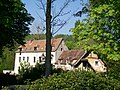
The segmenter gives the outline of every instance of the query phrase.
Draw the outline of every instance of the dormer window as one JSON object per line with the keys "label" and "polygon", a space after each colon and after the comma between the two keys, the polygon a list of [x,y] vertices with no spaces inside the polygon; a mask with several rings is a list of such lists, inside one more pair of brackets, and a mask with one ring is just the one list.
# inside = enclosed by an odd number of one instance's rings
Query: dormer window
{"label": "dormer window", "polygon": [[20,56],[21,54],[22,48],[19,48]]}
{"label": "dormer window", "polygon": [[37,47],[34,47],[34,51],[37,51]]}
{"label": "dormer window", "polygon": [[53,49],[56,47],[52,46],[52,50]]}
{"label": "dormer window", "polygon": [[43,50],[45,48],[41,47],[40,50]]}

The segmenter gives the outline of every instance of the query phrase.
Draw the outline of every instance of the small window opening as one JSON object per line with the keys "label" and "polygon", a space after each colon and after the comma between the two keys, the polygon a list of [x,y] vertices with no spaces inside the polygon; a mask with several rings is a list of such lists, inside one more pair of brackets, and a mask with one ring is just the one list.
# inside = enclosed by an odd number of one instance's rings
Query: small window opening
{"label": "small window opening", "polygon": [[41,61],[41,57],[39,57],[39,64]]}
{"label": "small window opening", "polygon": [[21,62],[21,57],[19,57],[19,62]]}
{"label": "small window opening", "polygon": [[23,62],[25,59],[25,57],[23,57]]}
{"label": "small window opening", "polygon": [[20,67],[18,67],[18,71],[20,71]]}
{"label": "small window opening", "polygon": [[95,61],[95,65],[98,65],[98,61]]}
{"label": "small window opening", "polygon": [[36,57],[34,57],[34,64],[36,61]]}
{"label": "small window opening", "polygon": [[43,50],[45,48],[41,47],[40,50]]}
{"label": "small window opening", "polygon": [[37,51],[37,47],[34,47],[34,51]]}
{"label": "small window opening", "polygon": [[22,48],[19,48],[20,54],[21,55]]}
{"label": "small window opening", "polygon": [[27,62],[29,62],[29,57],[27,57]]}
{"label": "small window opening", "polygon": [[61,48],[61,52],[63,49],[64,48]]}

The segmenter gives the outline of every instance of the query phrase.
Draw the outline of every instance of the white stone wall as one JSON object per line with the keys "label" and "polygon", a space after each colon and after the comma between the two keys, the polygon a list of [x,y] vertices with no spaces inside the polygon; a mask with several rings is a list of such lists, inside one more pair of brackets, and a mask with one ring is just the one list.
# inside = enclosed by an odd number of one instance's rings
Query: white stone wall
{"label": "white stone wall", "polygon": [[[27,63],[27,57],[29,57],[29,62],[31,66],[36,66],[34,65],[38,62],[36,61],[39,60],[40,55],[41,57],[43,53],[44,53],[45,57],[46,55],[46,53],[44,52],[29,52],[25,53],[26,52],[22,53],[21,52],[21,56],[19,52],[17,52],[15,58],[14,72],[17,74],[18,74],[18,70],[20,66],[20,62],[26,61]],[[59,46],[56,51],[52,52],[51,51],[52,57],[51,63],[54,64],[58,59],[61,54],[64,50],[68,50],[67,46],[66,46],[64,41],[63,40]],[[21,61],[19,61],[19,57],[21,57]],[[36,59],[35,63],[34,61],[34,56]],[[23,60],[23,56],[24,58],[26,60]]]}
{"label": "white stone wall", "polygon": [[61,65],[63,64],[57,65],[56,63],[55,68],[58,69],[69,70],[73,70],[74,68],[70,65],[66,64],[68,65]]}
{"label": "white stone wall", "polygon": [[[18,70],[20,66],[20,63],[24,61],[26,61],[27,62],[27,57],[29,57],[29,61],[28,61],[30,64],[30,65],[34,67],[35,66],[38,61],[39,63],[39,57],[41,57],[43,53],[44,53],[45,57],[46,55],[46,53],[44,52],[33,52],[34,53],[30,52],[28,53],[21,53],[21,56],[20,53],[16,53],[15,60],[14,71],[17,75],[18,74]],[[53,55],[51,62],[53,64],[55,61],[55,52],[50,53]],[[19,62],[19,57],[21,57],[21,59]],[[35,58],[35,63],[34,60],[34,56]],[[24,60],[23,59],[24,57]]]}
{"label": "white stone wall", "polygon": [[[99,59],[89,59],[88,61],[92,67],[96,72],[106,72],[106,68],[107,69],[104,65],[104,63]],[[96,65],[96,60],[98,63]]]}

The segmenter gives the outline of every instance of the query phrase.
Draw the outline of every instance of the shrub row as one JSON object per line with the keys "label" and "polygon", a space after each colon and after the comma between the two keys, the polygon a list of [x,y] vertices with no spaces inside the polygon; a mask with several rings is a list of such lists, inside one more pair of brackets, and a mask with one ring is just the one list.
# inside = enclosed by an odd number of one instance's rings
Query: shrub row
{"label": "shrub row", "polygon": [[39,79],[33,82],[32,85],[31,85],[27,88],[30,90],[120,90],[120,82],[114,79],[98,74],[97,74],[93,72],[89,72],[76,70],[77,71],[69,71],[65,73],[61,73],[60,75],[55,74],[50,76],[47,78],[43,77],[42,79]]}

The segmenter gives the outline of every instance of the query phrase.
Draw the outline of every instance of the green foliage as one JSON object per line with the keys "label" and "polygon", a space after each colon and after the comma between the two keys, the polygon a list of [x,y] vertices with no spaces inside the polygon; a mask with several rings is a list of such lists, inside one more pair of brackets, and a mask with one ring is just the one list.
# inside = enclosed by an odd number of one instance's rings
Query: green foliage
{"label": "green foliage", "polygon": [[30,84],[32,80],[33,81],[37,79],[40,78],[44,75],[45,75],[45,66],[46,65],[37,63],[35,66],[35,67],[30,66],[30,64],[26,62],[20,64],[21,66],[21,68],[19,72],[19,75],[17,76],[18,84]]}
{"label": "green foliage", "polygon": [[13,47],[15,43],[16,42],[20,44],[23,44],[24,37],[29,34],[30,30],[29,31],[29,26],[33,20],[33,16],[32,18],[30,14],[29,15],[26,9],[25,8],[24,4],[19,0],[0,0],[0,32],[1,30],[0,37],[0,55],[2,52],[2,47],[5,46],[9,47]]}
{"label": "green foliage", "polygon": [[5,86],[12,85],[16,84],[17,80],[16,82],[16,77],[14,75],[4,74],[0,73],[0,90],[2,86]]}
{"label": "green foliage", "polygon": [[[2,72],[4,70],[13,70],[14,66],[15,54],[15,52],[17,48],[19,45],[20,44],[15,43],[15,47],[13,48],[3,47],[3,50],[2,57],[0,57],[0,72]],[[45,39],[45,34],[39,35],[39,34],[30,34],[25,37],[25,41],[34,40],[38,40],[40,35],[40,38],[41,36],[40,40],[41,39]]]}
{"label": "green foliage", "polygon": [[77,47],[81,47],[87,50],[91,50],[95,52],[99,55],[101,59],[106,60],[120,60],[120,19],[119,21],[120,15],[120,1],[116,0],[112,0],[108,1],[104,0],[99,0],[99,2],[91,0],[90,1],[90,7],[92,8],[89,8],[89,17],[86,19],[82,21],[81,21],[74,26],[76,27],[71,29],[71,30],[73,33],[73,37],[78,41],[77,45],[79,46]]}
{"label": "green foliage", "polygon": [[2,90],[28,90],[27,85],[11,85],[13,86],[3,87]]}
{"label": "green foliage", "polygon": [[25,41],[34,40],[38,40],[45,39],[46,38],[45,34],[30,34],[25,37]]}
{"label": "green foliage", "polygon": [[30,73],[31,69],[32,71],[32,66],[29,65],[31,64],[25,61],[20,63],[20,68],[19,72],[20,76],[24,76],[22,75]]}
{"label": "green foliage", "polygon": [[120,61],[118,60],[119,61],[114,61],[112,60],[107,62],[108,66],[108,76],[118,80],[120,81],[120,71],[119,67],[120,65]]}
{"label": "green foliage", "polygon": [[76,42],[75,44],[76,40],[72,37],[72,35],[59,34],[58,33],[55,37],[54,35],[54,38],[63,38],[65,41],[65,43],[69,50],[74,49],[76,49]]}
{"label": "green foliage", "polygon": [[[1,58],[0,56],[0,71],[5,70],[13,70],[14,66],[14,62],[15,58],[14,60],[15,52],[16,49],[15,48],[11,49],[11,48],[4,47],[3,50],[4,50],[2,56]],[[15,46],[18,47],[18,45]]]}
{"label": "green foliage", "polygon": [[28,74],[29,76],[32,70],[32,66],[31,68],[30,63],[25,62],[21,62],[23,63],[20,63],[20,67],[19,74],[17,77],[18,83],[21,84],[21,83],[24,84],[24,82],[28,82],[29,79],[28,76],[29,78]]}
{"label": "green foliage", "polygon": [[[44,75],[45,77],[45,64],[36,63],[35,67],[30,66],[30,64],[26,62],[24,62],[20,64],[21,68],[19,72],[19,75],[17,77],[18,84],[31,84],[32,81],[42,78]],[[55,74],[53,73],[59,74],[63,71],[61,70],[53,70],[52,68],[51,73],[51,74]]]}
{"label": "green foliage", "polygon": [[37,89],[42,90],[119,90],[120,88],[119,86],[120,84],[117,80],[103,76],[102,76],[99,74],[97,74],[93,72],[89,72],[76,70],[77,71],[69,71],[65,73],[61,73],[60,75],[55,74],[46,78],[45,77],[41,79],[39,79],[33,82],[31,86],[30,85],[29,90],[39,90]]}

